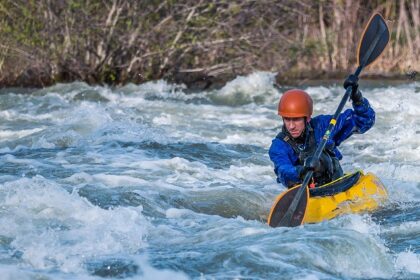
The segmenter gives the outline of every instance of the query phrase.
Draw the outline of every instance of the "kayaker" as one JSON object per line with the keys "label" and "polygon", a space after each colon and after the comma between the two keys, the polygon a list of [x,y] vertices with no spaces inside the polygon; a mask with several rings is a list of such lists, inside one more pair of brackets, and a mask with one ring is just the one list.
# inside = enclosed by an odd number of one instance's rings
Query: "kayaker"
{"label": "kayaker", "polygon": [[375,119],[375,112],[371,107],[367,99],[363,97],[358,88],[358,77],[351,75],[344,81],[344,88],[352,87],[351,97],[353,109],[348,109],[339,115],[337,122],[329,140],[319,160],[311,165],[310,163],[317,146],[321,141],[333,115],[320,115],[312,118],[313,108],[313,102],[309,94],[302,90],[296,89],[289,90],[284,93],[280,99],[278,106],[278,115],[282,116],[283,124],[282,131],[273,139],[269,151],[269,155],[274,164],[274,171],[277,176],[277,182],[281,183],[289,188],[302,182],[305,175],[308,170],[315,171],[310,187],[322,185],[343,176],[343,171],[339,162],[343,157],[337,147],[346,139],[353,134],[361,134],[367,131],[374,125]]}

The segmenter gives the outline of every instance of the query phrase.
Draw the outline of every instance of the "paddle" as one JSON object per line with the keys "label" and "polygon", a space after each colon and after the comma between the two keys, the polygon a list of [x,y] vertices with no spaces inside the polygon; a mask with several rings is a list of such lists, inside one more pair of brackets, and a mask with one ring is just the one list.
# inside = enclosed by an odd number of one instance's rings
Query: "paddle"
{"label": "paddle", "polygon": [[[283,226],[292,227],[302,224],[305,214],[309,197],[309,192],[308,185],[313,175],[313,170],[307,172],[301,185],[291,189],[280,195],[272,208],[268,220],[268,224],[273,227]],[[357,56],[358,62],[358,66],[354,74],[358,78],[363,68],[375,61],[381,54],[385,48],[389,40],[389,30],[384,20],[380,14],[376,13],[370,19],[365,29],[359,44]],[[313,163],[317,162],[329,139],[331,133],[335,126],[337,119],[351,94],[352,88],[348,86],[344,95],[335,113],[332,118],[326,131],[312,158]]]}

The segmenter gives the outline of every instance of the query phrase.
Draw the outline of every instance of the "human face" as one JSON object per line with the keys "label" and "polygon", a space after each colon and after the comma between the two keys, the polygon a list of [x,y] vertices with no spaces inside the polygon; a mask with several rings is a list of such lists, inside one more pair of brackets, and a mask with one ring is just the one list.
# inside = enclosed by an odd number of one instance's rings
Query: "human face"
{"label": "human face", "polygon": [[283,121],[285,126],[287,130],[293,138],[297,138],[302,134],[305,129],[305,125],[306,119],[305,117],[292,118],[288,117],[283,117]]}

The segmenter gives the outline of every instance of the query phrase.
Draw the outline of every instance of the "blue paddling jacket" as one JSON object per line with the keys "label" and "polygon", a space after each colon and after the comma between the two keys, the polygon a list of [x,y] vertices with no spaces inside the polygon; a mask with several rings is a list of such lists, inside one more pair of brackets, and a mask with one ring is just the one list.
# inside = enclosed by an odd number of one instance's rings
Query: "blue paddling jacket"
{"label": "blue paddling jacket", "polygon": [[[361,134],[367,131],[374,125],[375,119],[375,111],[371,108],[367,99],[363,97],[363,102],[357,105],[353,103],[353,109],[348,109],[339,115],[336,124],[326,145],[335,155],[338,160],[342,160],[342,155],[337,147],[345,140],[353,134]],[[277,177],[277,182],[282,184],[287,187],[293,186],[302,182],[299,174],[302,167],[299,156],[295,150],[290,144],[280,137],[276,137],[272,142],[269,152],[269,156],[274,165],[274,171]],[[329,125],[332,115],[320,115],[311,119],[310,124],[312,128],[316,144],[320,143]]]}

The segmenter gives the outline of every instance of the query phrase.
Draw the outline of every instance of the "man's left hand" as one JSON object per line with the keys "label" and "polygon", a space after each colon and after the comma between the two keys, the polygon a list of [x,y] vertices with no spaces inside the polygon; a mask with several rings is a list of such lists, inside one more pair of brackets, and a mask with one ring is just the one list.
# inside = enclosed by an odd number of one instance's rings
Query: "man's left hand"
{"label": "man's left hand", "polygon": [[362,93],[358,90],[359,85],[358,84],[358,77],[353,74],[350,74],[346,79],[343,85],[346,90],[347,90],[348,87],[352,87],[352,91],[350,97],[351,100],[357,105],[362,103],[363,99]]}

